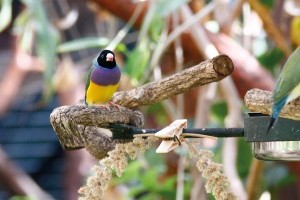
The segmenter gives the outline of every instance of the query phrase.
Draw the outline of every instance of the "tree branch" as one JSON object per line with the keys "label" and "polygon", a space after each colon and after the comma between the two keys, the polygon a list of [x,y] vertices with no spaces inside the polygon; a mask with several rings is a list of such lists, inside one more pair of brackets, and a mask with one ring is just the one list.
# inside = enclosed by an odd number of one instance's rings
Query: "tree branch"
{"label": "tree branch", "polygon": [[113,96],[112,101],[117,104],[122,106],[131,108],[138,106],[151,104],[159,102],[168,98],[188,91],[196,87],[221,80],[232,73],[234,67],[232,62],[230,58],[226,55],[220,55],[213,58],[203,62],[195,66],[182,71],[156,82],[152,82],[131,90],[122,92],[118,92]]}
{"label": "tree branch", "polygon": [[114,95],[112,101],[124,107],[120,108],[111,107],[110,109],[96,106],[87,107],[83,105],[64,106],[54,109],[50,116],[50,121],[57,135],[62,146],[66,150],[71,150],[85,148],[95,157],[99,159],[103,158],[108,151],[112,150],[115,144],[111,137],[111,133],[99,128],[106,128],[111,123],[118,123],[129,124],[141,128],[144,124],[144,118],[142,113],[138,111],[133,111],[125,107],[130,108],[143,105],[152,104],[190,90],[198,86],[221,80],[233,71],[233,64],[230,58],[225,55],[220,55],[199,64],[191,68],[187,69],[156,82],[152,82],[132,90],[119,92]]}
{"label": "tree branch", "polygon": [[[247,92],[244,98],[245,104],[248,109],[252,112],[259,112],[261,113],[270,115],[272,111],[272,92],[258,89],[252,89]],[[282,110],[280,114],[281,117],[297,120],[300,120],[300,100],[299,98],[287,104]]]}

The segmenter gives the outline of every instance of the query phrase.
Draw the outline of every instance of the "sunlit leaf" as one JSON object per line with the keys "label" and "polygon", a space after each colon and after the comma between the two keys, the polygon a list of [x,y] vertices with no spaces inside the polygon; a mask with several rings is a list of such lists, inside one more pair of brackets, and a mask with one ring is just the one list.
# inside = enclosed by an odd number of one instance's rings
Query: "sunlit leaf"
{"label": "sunlit leaf", "polygon": [[[87,38],[77,39],[75,40],[66,42],[59,45],[57,49],[58,52],[61,53],[76,51],[84,49],[93,48],[103,48],[107,46],[109,44],[110,40],[110,39],[102,37],[101,38],[97,37],[89,37]],[[121,49],[123,48],[125,47],[121,47]]]}
{"label": "sunlit leaf", "polygon": [[13,33],[17,35],[22,35],[20,34],[24,33],[24,30],[30,20],[30,17],[31,15],[28,9],[25,9],[19,14],[18,15],[14,21],[13,28]]}
{"label": "sunlit leaf", "polygon": [[158,16],[154,16],[152,19],[149,29],[149,32],[151,39],[155,41],[156,43],[159,40],[161,33],[163,29],[163,24],[164,26],[163,20]]}
{"label": "sunlit leaf", "polygon": [[139,79],[144,72],[148,64],[150,57],[150,51],[148,46],[148,42],[144,40],[144,41],[141,42],[140,45],[131,52],[130,52],[124,69],[126,74],[127,73],[130,76],[133,81],[133,84],[136,84]]}
{"label": "sunlit leaf", "polygon": [[22,33],[21,34],[20,38],[19,47],[22,51],[27,52],[29,52],[32,48],[33,43],[34,39],[34,31],[30,23],[27,23],[24,28]]}
{"label": "sunlit leaf", "polygon": [[44,95],[44,100],[47,102],[53,93],[53,87],[52,80],[55,69],[56,59],[56,47],[58,40],[58,35],[57,31],[49,21],[43,3],[42,5],[42,0],[20,0],[24,3],[29,14],[29,18],[26,25],[31,22],[36,35],[36,41],[35,45],[37,54],[43,60],[45,64],[44,79],[45,86]]}
{"label": "sunlit leaf", "polygon": [[2,32],[10,23],[12,19],[12,0],[0,0],[1,9],[0,12],[0,32]]}

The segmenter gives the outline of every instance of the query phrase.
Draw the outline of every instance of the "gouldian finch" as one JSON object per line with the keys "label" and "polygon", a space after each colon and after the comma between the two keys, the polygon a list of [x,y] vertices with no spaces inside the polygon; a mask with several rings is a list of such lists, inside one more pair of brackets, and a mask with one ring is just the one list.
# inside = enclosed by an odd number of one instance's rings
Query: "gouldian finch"
{"label": "gouldian finch", "polygon": [[103,50],[96,59],[95,59],[87,77],[86,84],[85,101],[86,105],[104,104],[108,103],[111,98],[117,89],[119,84],[121,73],[119,68],[115,60],[115,56],[113,52],[109,50]]}
{"label": "gouldian finch", "polygon": [[270,121],[267,132],[267,134],[270,130],[275,124],[279,116],[281,111],[286,104],[300,96],[300,47],[298,47],[289,57],[285,64],[276,84],[276,87],[273,92],[272,99],[273,97],[273,102],[272,113]]}

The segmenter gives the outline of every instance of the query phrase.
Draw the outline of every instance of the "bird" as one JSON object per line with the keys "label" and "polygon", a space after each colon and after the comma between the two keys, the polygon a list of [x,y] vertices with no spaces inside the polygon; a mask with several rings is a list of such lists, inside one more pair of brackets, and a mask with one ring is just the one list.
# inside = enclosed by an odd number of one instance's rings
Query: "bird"
{"label": "bird", "polygon": [[[85,103],[87,106],[96,105],[103,105],[109,102],[111,98],[118,88],[121,76],[121,72],[115,60],[115,54],[111,51],[106,49],[102,50],[96,59],[94,59],[93,63],[89,71],[86,79],[85,98]],[[117,105],[112,103],[110,104]]]}
{"label": "bird", "polygon": [[298,46],[296,50],[290,55],[283,68],[277,80],[275,89],[273,90],[272,97],[273,101],[272,112],[267,132],[268,133],[275,125],[282,109],[283,109],[286,104],[300,96],[300,46]]}

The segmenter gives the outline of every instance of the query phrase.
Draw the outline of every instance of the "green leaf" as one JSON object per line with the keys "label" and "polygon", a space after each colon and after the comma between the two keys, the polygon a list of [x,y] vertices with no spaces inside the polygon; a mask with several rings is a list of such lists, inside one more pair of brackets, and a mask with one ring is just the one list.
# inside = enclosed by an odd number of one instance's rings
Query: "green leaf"
{"label": "green leaf", "polygon": [[158,42],[159,39],[162,32],[164,23],[163,22],[162,18],[156,15],[155,16],[154,15],[150,24],[149,31],[150,38],[156,42]]}
{"label": "green leaf", "polygon": [[58,40],[58,35],[57,31],[54,27],[49,21],[43,3],[42,5],[42,0],[21,0],[26,6],[26,8],[30,14],[30,20],[28,23],[34,24],[34,30],[36,34],[36,50],[39,57],[43,59],[45,66],[44,77],[45,87],[43,100],[47,102],[52,95],[54,91],[53,90],[52,80],[55,68],[56,60],[56,48]]}
{"label": "green leaf", "polygon": [[18,15],[14,21],[13,28],[13,33],[19,35],[20,35],[24,32],[25,26],[29,24],[28,22],[30,21],[30,17],[31,15],[28,9],[25,9],[19,14]]}
{"label": "green leaf", "polygon": [[0,32],[1,32],[6,28],[7,28],[10,23],[12,19],[12,0],[0,0],[1,9],[0,12]]}
{"label": "green leaf", "polygon": [[133,51],[129,53],[126,64],[124,68],[126,74],[127,73],[129,75],[132,80],[132,81],[135,86],[148,65],[150,57],[150,51],[148,45],[148,41],[144,40],[133,50]]}
{"label": "green leaf", "polygon": [[278,48],[271,48],[273,49],[269,49],[268,51],[261,55],[257,57],[257,58],[262,65],[268,69],[272,71],[274,71],[275,67],[279,64],[280,64],[280,62],[284,57],[284,53]]}
{"label": "green leaf", "polygon": [[[87,38],[78,39],[71,41],[70,41],[63,43],[58,46],[57,50],[59,53],[63,53],[67,52],[76,51],[84,49],[93,48],[103,48],[107,46],[109,44],[110,40],[108,38],[100,37],[102,38],[96,37],[89,37]],[[120,46],[119,49],[123,50],[127,48],[123,46]]]}

